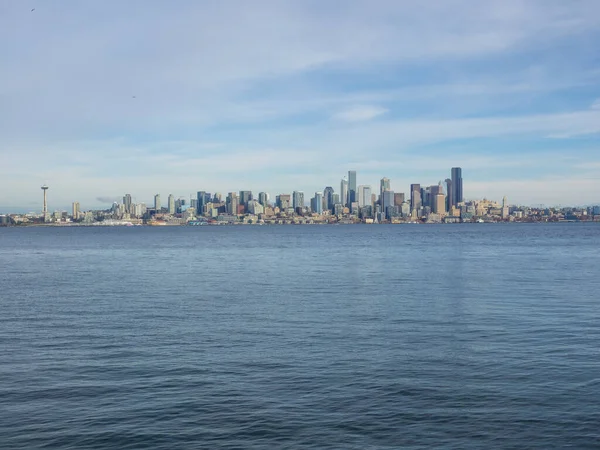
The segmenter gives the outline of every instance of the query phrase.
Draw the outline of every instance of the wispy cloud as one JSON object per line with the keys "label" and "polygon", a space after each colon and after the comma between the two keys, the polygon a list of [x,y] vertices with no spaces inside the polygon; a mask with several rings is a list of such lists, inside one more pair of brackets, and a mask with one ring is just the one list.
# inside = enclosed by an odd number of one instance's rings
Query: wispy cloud
{"label": "wispy cloud", "polygon": [[368,121],[384,114],[389,110],[381,107],[373,106],[358,106],[337,113],[333,115],[333,119],[348,122],[357,122]]}

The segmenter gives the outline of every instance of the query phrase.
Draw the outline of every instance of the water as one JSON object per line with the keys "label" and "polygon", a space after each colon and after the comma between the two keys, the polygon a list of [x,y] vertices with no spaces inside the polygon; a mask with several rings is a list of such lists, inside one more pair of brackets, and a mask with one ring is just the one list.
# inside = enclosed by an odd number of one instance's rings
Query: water
{"label": "water", "polygon": [[318,449],[467,448],[600,448],[600,224],[499,225],[464,225],[452,226],[295,226],[167,228],[0,228],[0,447],[10,449],[61,448],[81,449],[312,448]]}

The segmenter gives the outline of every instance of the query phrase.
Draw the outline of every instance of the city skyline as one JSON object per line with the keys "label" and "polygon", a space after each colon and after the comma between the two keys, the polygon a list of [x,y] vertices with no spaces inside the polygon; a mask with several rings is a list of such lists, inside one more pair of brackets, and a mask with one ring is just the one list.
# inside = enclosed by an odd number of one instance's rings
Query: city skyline
{"label": "city skyline", "polygon": [[[59,3],[38,5],[33,12],[20,2],[8,0],[0,16],[0,52],[5,63],[0,80],[0,209],[37,205],[41,184],[50,185],[52,204],[68,207],[76,190],[81,205],[103,206],[94,199],[131,193],[149,204],[151,192],[187,196],[200,185],[216,191],[261,190],[272,192],[315,191],[331,184],[337,191],[338,175],[354,168],[361,174],[358,183],[377,189],[381,175],[390,178],[396,190],[415,183],[436,184],[447,167],[458,166],[470,174],[464,188],[471,198],[508,198],[518,204],[593,204],[600,201],[600,62],[597,57],[597,43],[600,39],[600,2],[589,0],[568,3],[555,0],[456,1],[429,4],[383,0],[376,3],[351,0],[342,8],[322,2],[271,1],[210,3],[181,0],[176,8],[156,1],[144,7],[112,0],[72,4],[67,11]],[[122,17],[136,18],[125,25]]]}

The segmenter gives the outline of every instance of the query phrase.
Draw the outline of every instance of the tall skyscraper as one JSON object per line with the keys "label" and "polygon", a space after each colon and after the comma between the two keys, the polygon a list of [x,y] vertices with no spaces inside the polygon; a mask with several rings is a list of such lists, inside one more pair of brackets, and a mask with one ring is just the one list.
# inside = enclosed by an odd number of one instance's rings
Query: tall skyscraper
{"label": "tall skyscraper", "polygon": [[168,213],[171,215],[175,214],[175,198],[173,194],[169,194],[168,199]]}
{"label": "tall skyscraper", "polygon": [[253,191],[240,191],[239,194],[239,200],[240,204],[245,206],[246,208],[248,205],[249,201],[253,199],[252,192]]}
{"label": "tall skyscraper", "polygon": [[205,214],[206,198],[206,192],[204,191],[198,191],[197,193],[196,206],[197,215],[201,216]]}
{"label": "tall skyscraper", "polygon": [[421,207],[422,206],[421,199],[421,191],[420,184],[411,184],[411,194],[410,198],[411,202],[411,211],[417,210],[418,211]]}
{"label": "tall skyscraper", "polygon": [[73,202],[72,207],[72,216],[73,220],[77,220],[79,218],[80,210],[80,203],[78,202]]}
{"label": "tall skyscraper", "polygon": [[268,194],[264,192],[260,192],[258,195],[258,202],[264,207],[268,205],[269,198]]}
{"label": "tall skyscraper", "polygon": [[154,208],[157,213],[159,213],[161,209],[161,199],[160,194],[156,194],[154,197]]}
{"label": "tall skyscraper", "polygon": [[132,196],[129,194],[125,194],[125,195],[123,198],[123,203],[125,208],[125,212],[130,214],[131,212],[132,214]]}
{"label": "tall skyscraper", "polygon": [[448,178],[448,179],[445,180],[446,188],[446,209],[449,213],[452,209],[453,203],[453,187],[452,180]]}
{"label": "tall skyscraper", "polygon": [[380,180],[380,191],[379,196],[380,194],[379,201],[382,206],[383,204],[383,194],[385,191],[389,191],[391,190],[390,185],[390,180],[385,177]]}
{"label": "tall skyscraper", "polygon": [[348,182],[345,177],[341,180],[340,189],[340,201],[342,205],[347,206],[349,202],[348,201]]}
{"label": "tall skyscraper", "polygon": [[314,197],[311,200],[311,211],[317,214],[322,214],[323,212],[323,196],[320,192],[316,192]]}
{"label": "tall skyscraper", "polygon": [[334,189],[329,186],[324,189],[323,193],[323,197],[325,205],[325,209],[330,211],[332,210],[334,205],[333,199]]}
{"label": "tall skyscraper", "polygon": [[239,200],[236,193],[234,192],[230,192],[227,197],[226,199],[226,203],[227,213],[234,215],[237,215],[238,213]]}
{"label": "tall skyscraper", "polygon": [[304,208],[304,193],[300,191],[294,191],[292,195],[293,207],[296,211],[299,208]]}
{"label": "tall skyscraper", "polygon": [[462,169],[459,167],[455,167],[451,169],[452,190],[453,198],[452,202],[452,206],[456,206],[459,202],[460,203],[464,201],[463,196],[463,188]]}
{"label": "tall skyscraper", "polygon": [[359,185],[357,191],[357,198],[358,206],[361,207],[372,205],[372,197],[371,186],[365,185]]}
{"label": "tall skyscraper", "polygon": [[357,180],[356,171],[349,171],[348,174],[348,203],[349,205],[354,202],[358,202],[357,195]]}

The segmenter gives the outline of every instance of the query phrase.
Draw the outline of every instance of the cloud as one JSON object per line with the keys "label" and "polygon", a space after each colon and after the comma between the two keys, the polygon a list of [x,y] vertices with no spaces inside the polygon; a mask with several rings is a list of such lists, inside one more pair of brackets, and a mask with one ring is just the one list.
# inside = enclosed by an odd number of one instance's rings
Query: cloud
{"label": "cloud", "polygon": [[384,114],[389,111],[387,109],[375,106],[358,106],[342,111],[338,113],[334,114],[333,119],[348,122],[357,122],[368,121]]}
{"label": "cloud", "polygon": [[591,106],[591,109],[596,110],[600,110],[600,98],[596,100],[595,100]]}

